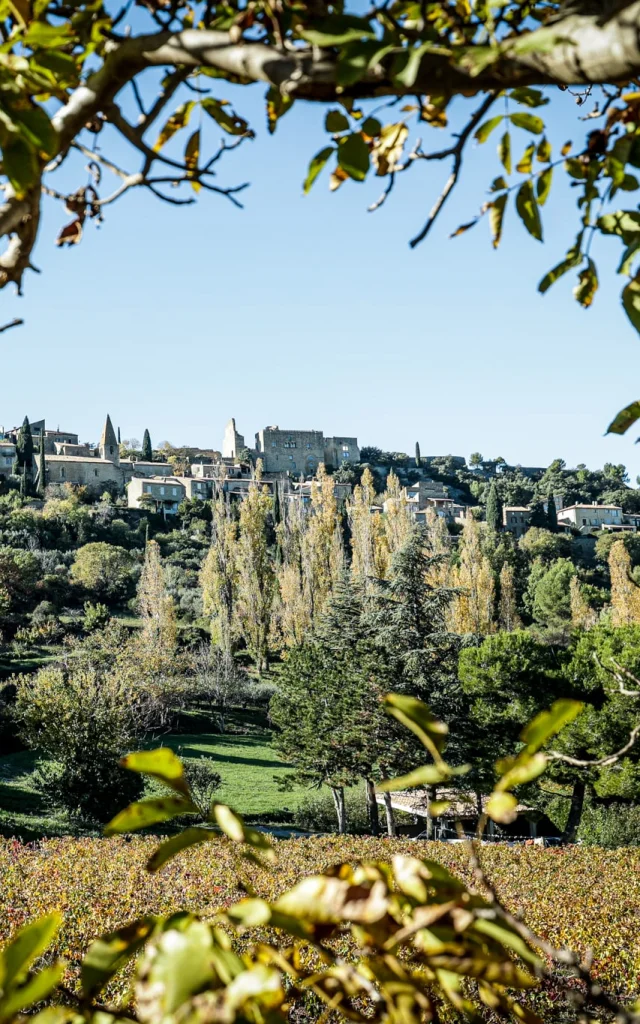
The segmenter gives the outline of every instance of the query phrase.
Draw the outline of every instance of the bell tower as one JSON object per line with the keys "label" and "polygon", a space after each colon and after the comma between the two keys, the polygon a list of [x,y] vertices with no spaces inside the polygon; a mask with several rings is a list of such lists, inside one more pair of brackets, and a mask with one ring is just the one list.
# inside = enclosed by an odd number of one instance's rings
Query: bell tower
{"label": "bell tower", "polygon": [[115,432],[109,415],[107,415],[99,446],[100,457],[113,463],[114,465],[119,466],[120,462],[119,448]]}

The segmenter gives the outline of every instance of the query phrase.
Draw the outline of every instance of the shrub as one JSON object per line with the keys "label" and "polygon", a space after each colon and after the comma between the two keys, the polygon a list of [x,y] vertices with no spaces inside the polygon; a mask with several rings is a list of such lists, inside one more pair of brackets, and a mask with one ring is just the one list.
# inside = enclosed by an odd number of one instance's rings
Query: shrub
{"label": "shrub", "polygon": [[90,602],[85,602],[84,607],[84,613],[83,628],[88,632],[102,628],[107,625],[111,616],[109,610],[106,605],[99,603],[94,604]]}
{"label": "shrub", "polygon": [[612,849],[623,847],[640,846],[640,806],[623,803],[613,803],[607,806],[598,805],[585,808],[578,834],[578,840],[586,845]]}
{"label": "shrub", "polygon": [[[294,814],[294,823],[297,827],[311,831],[330,833],[336,833],[336,811],[331,793],[323,790],[310,793],[299,805]],[[357,835],[364,835],[370,832],[369,822],[364,793],[359,787],[345,790],[345,800],[348,832]]]}

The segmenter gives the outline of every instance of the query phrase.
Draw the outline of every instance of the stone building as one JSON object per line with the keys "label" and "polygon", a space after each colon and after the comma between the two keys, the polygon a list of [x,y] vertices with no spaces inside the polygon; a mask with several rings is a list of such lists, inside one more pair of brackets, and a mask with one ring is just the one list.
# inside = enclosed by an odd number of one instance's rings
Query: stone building
{"label": "stone building", "polygon": [[[252,452],[253,458],[262,460],[264,473],[290,474],[297,477],[314,475],[321,463],[333,470],[346,463],[356,463],[360,461],[360,451],[356,437],[343,436],[325,437],[323,431],[282,430],[277,426],[269,426],[259,431],[255,436],[255,446]],[[237,458],[240,451],[245,448],[245,438],[237,431],[235,420],[231,418],[225,430],[223,446],[223,457],[231,459]]]}

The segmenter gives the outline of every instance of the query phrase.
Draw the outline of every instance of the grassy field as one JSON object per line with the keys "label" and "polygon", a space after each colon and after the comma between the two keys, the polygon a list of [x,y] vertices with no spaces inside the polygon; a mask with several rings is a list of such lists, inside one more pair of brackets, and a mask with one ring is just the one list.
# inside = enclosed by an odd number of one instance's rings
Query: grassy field
{"label": "grassy field", "polygon": [[[186,758],[209,758],[222,778],[222,786],[217,795],[246,815],[272,816],[276,821],[287,811],[293,811],[307,791],[296,786],[291,792],[282,792],[277,785],[291,775],[291,770],[278,756],[272,745],[270,733],[255,727],[250,732],[224,734],[205,732],[165,736],[155,743],[169,746]],[[51,808],[39,793],[35,776],[37,756],[31,751],[21,752],[0,756],[0,835],[10,836],[15,835],[24,839],[77,833],[77,829],[64,813]]]}

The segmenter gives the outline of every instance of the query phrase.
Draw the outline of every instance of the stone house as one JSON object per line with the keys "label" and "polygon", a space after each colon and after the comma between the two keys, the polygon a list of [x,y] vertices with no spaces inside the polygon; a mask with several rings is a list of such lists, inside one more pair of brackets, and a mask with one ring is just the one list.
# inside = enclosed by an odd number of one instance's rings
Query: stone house
{"label": "stone house", "polygon": [[145,477],[132,477],[127,486],[127,507],[140,509],[150,505],[156,511],[172,515],[177,513],[179,504],[187,497],[187,489],[183,478],[167,476]]}
{"label": "stone house", "polygon": [[530,524],[531,512],[529,508],[524,506],[503,506],[503,527],[505,531],[513,534],[516,538],[520,538],[528,529]]}
{"label": "stone house", "polygon": [[9,440],[0,440],[0,478],[5,478],[12,474],[15,458],[16,446],[14,442]]}
{"label": "stone house", "polygon": [[591,504],[576,504],[563,508],[558,514],[558,524],[564,527],[577,530],[584,535],[596,530],[611,528],[621,528],[624,524],[624,516],[621,506],[613,505],[599,505],[595,502]]}

